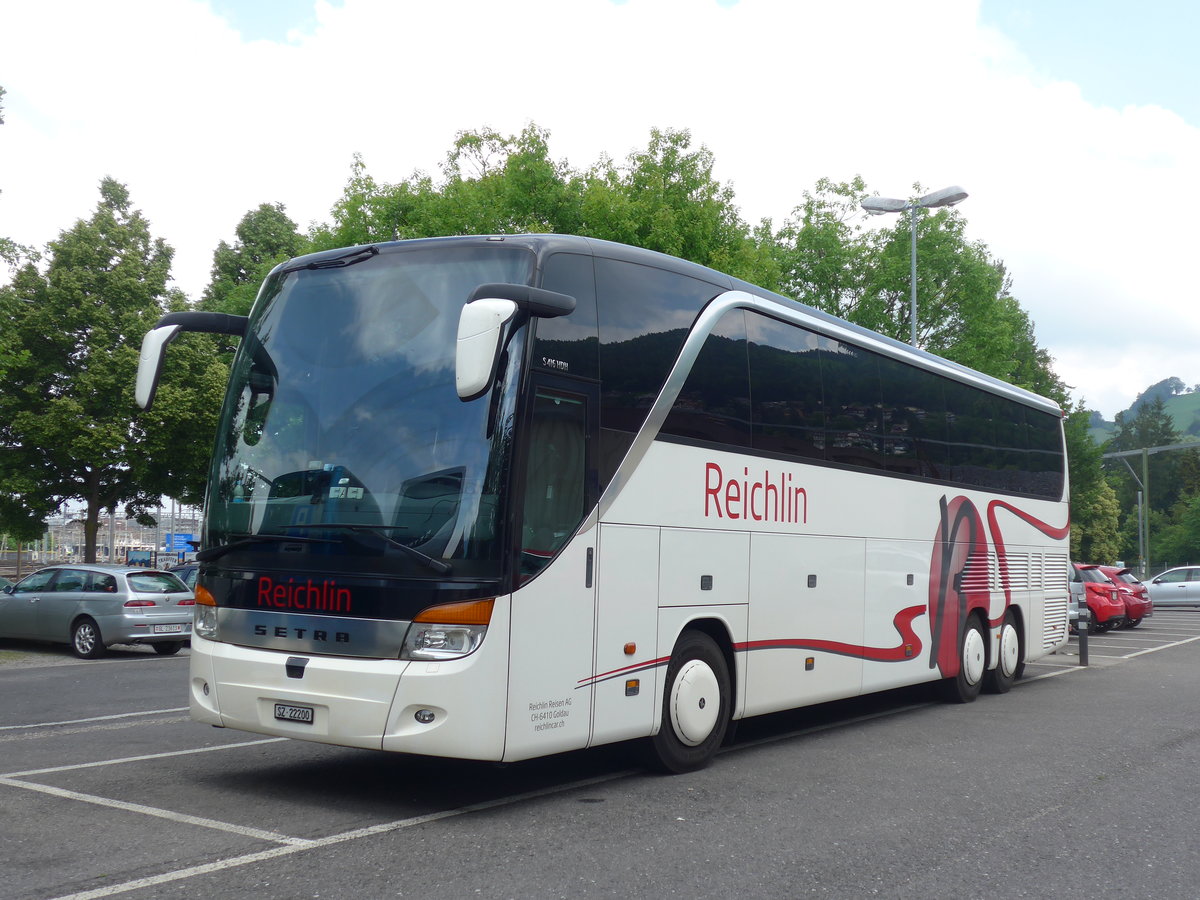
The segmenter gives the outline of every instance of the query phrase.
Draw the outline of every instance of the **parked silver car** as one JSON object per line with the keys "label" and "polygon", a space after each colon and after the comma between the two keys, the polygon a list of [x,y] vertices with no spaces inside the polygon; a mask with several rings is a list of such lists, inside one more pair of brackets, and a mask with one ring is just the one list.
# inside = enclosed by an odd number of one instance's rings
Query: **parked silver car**
{"label": "parked silver car", "polygon": [[148,643],[162,656],[176,653],[191,634],[194,594],[179,578],[168,572],[135,567],[95,564],[54,565],[36,571],[0,593],[0,636],[69,643],[77,657],[100,658],[110,645]]}
{"label": "parked silver car", "polygon": [[1157,575],[1146,583],[1151,598],[1155,606],[1200,606],[1200,566],[1185,566],[1169,569]]}

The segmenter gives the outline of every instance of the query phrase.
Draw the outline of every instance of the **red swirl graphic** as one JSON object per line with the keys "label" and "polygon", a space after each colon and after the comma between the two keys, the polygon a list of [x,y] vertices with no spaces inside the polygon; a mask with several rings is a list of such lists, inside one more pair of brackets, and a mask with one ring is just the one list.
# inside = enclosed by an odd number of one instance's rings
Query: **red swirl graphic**
{"label": "red swirl graphic", "polygon": [[913,606],[901,610],[894,617],[893,624],[901,640],[895,647],[876,648],[820,639],[780,639],[743,642],[735,645],[735,651],[745,651],[779,649],[811,650],[881,662],[897,662],[916,657],[922,650],[922,643],[912,626],[913,620],[926,612],[925,606]]}
{"label": "red swirl graphic", "polygon": [[[971,611],[982,610],[991,628],[1000,625],[1011,602],[1011,584],[1006,547],[997,515],[998,509],[1008,512],[1054,540],[1064,540],[1069,533],[1069,521],[1061,527],[1051,525],[1005,501],[992,499],[987,506],[987,533],[978,510],[970,500],[961,496],[948,501],[944,495],[940,501],[941,517],[935,538],[930,570],[929,603],[931,634],[930,668],[937,667],[944,678],[958,674],[960,644],[964,625]],[[990,618],[990,586],[987,571],[989,534],[995,547],[1001,588],[1006,599],[999,618]]]}

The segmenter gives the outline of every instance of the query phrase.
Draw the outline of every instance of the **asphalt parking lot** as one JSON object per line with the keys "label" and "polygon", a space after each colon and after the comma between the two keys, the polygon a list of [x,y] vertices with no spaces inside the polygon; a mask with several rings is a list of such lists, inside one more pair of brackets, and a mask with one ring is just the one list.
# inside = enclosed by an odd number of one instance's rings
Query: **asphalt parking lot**
{"label": "asphalt parking lot", "polygon": [[[183,704],[188,652],[162,659],[147,648],[120,648],[101,661],[77,661],[63,648],[0,640],[0,898],[203,897],[369,897],[854,896],[1194,896],[1196,811],[1178,781],[1200,757],[1192,720],[1200,703],[1200,610],[1166,610],[1134,629],[1089,636],[1089,667],[1079,667],[1076,638],[1064,652],[1030,666],[1012,693],[961,707],[937,703],[918,688],[743,722],[737,741],[705,772],[673,778],[651,776],[623,746],[504,766],[412,758],[223,731],[191,723]],[[1100,867],[1085,852],[1090,839],[1137,863]],[[1167,822],[1182,836],[1178,847],[1147,833]],[[1162,760],[1161,774],[1130,767],[1139,758]],[[967,776],[975,765],[992,773],[985,782]],[[1086,757],[1096,773],[1081,770],[1074,756]],[[1169,704],[1163,685],[1180,688]]]}

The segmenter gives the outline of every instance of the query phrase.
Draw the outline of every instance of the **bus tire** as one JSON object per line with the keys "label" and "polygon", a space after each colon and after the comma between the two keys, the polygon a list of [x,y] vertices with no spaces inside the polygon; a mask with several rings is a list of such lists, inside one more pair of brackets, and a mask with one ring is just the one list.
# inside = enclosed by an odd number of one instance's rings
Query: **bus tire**
{"label": "bus tire", "polygon": [[1011,612],[1005,615],[1001,628],[997,649],[997,662],[995,667],[986,671],[982,688],[990,693],[1002,694],[1009,691],[1023,670],[1023,657],[1020,636],[1014,617]]}
{"label": "bus tire", "polygon": [[708,765],[721,745],[729,724],[731,692],[729,672],[725,657],[713,639],[701,631],[684,631],[677,642],[666,672],[659,731],[651,739],[653,767],[668,773],[681,773],[698,770]]}
{"label": "bus tire", "polygon": [[974,701],[978,696],[982,687],[987,659],[987,643],[978,616],[973,615],[968,618],[961,637],[959,651],[959,670],[956,675],[945,679],[941,682],[943,696],[948,702],[967,703]]}

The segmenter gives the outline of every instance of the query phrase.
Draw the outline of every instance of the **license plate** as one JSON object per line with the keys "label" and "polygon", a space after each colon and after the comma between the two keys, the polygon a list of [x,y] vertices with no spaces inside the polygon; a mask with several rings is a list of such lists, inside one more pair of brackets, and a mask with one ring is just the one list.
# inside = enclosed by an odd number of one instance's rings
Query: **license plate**
{"label": "license plate", "polygon": [[274,704],[274,715],[275,719],[279,720],[312,724],[314,720],[314,709],[310,707],[296,706],[278,703]]}
{"label": "license plate", "polygon": [[181,633],[183,630],[183,625],[176,623],[174,624],[158,624],[152,625],[152,633],[156,634],[177,633]]}

